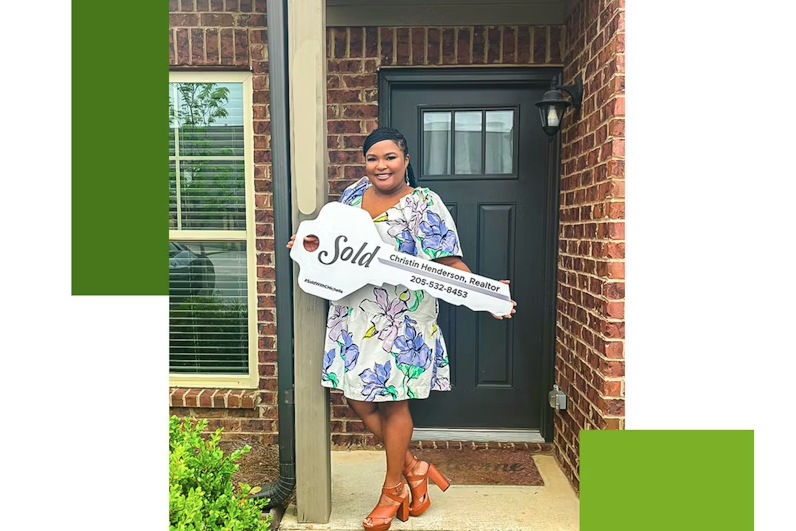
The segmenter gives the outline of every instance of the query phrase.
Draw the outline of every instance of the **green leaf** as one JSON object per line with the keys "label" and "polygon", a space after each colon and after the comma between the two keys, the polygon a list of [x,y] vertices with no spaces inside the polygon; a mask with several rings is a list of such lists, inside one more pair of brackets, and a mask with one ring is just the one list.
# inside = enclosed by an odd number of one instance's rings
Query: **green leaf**
{"label": "green leaf", "polygon": [[417,398],[417,396],[415,392],[409,387],[407,387],[407,393],[409,398],[412,399]]}
{"label": "green leaf", "polygon": [[408,308],[408,311],[412,312],[415,311],[424,298],[425,294],[425,292],[421,290],[418,290],[413,292],[415,296],[415,300],[411,307]]}
{"label": "green leaf", "polygon": [[322,381],[331,381],[333,384],[333,386],[336,390],[338,387],[338,378],[336,374],[334,373],[328,373],[322,375]]}
{"label": "green leaf", "polygon": [[403,363],[403,364],[396,365],[400,371],[407,376],[408,379],[414,379],[425,371],[425,368]]}
{"label": "green leaf", "polygon": [[392,398],[393,400],[397,400],[398,394],[394,386],[392,385],[391,385],[386,388],[380,393],[383,397],[389,394]]}

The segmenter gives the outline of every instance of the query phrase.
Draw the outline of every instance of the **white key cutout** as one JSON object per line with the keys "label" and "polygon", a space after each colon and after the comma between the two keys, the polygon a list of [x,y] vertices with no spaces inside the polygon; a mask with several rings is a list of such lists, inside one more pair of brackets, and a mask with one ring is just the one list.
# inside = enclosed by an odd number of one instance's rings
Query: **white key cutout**
{"label": "white key cutout", "polygon": [[[306,220],[300,223],[290,255],[299,266],[298,285],[305,292],[332,301],[339,300],[368,284],[380,287],[384,284],[403,285],[413,290],[420,290],[454,305],[463,305],[475,311],[487,311],[496,315],[509,315],[513,307],[508,285],[472,273],[468,273],[430,260],[419,259],[411,255],[399,252],[381,239],[370,215],[365,210],[335,202],[324,205],[315,220]],[[303,247],[304,237],[315,235],[319,240],[319,248],[311,253]]]}

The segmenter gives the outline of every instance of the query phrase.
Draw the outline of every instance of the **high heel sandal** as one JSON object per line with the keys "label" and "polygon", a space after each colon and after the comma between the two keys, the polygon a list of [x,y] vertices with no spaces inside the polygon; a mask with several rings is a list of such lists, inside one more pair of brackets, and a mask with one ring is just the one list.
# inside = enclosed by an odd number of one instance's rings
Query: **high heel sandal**
{"label": "high heel sandal", "polygon": [[[420,516],[430,507],[431,503],[428,491],[428,477],[444,492],[449,488],[450,483],[440,472],[433,463],[428,463],[428,468],[426,474],[422,475],[411,475],[413,467],[419,462],[415,455],[413,460],[404,470],[404,475],[409,485],[412,496],[412,503],[409,509],[410,516]],[[419,506],[415,507],[415,501],[421,499]],[[423,480],[420,484],[413,486],[412,483]]]}
{"label": "high heel sandal", "polygon": [[363,521],[363,527],[368,531],[386,531],[390,528],[393,518],[397,516],[402,522],[406,522],[409,517],[409,494],[408,492],[401,496],[405,491],[405,484],[402,480],[398,485],[391,487],[382,487],[382,494],[394,501],[400,504],[396,506],[387,506],[377,505],[373,510],[366,518],[371,520],[378,519],[390,519],[387,523],[368,525]]}

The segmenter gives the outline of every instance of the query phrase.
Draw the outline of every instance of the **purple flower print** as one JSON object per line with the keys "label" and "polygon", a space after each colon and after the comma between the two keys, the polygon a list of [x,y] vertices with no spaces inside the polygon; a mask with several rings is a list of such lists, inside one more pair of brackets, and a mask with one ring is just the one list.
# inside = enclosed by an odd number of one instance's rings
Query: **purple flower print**
{"label": "purple flower print", "polygon": [[328,335],[329,339],[333,341],[338,341],[342,330],[346,322],[349,312],[349,308],[345,306],[334,305],[331,310],[327,323]]}
{"label": "purple flower print", "polygon": [[437,258],[440,253],[447,253],[444,255],[459,254],[459,245],[457,236],[455,232],[448,229],[445,223],[439,215],[432,211],[427,211],[427,220],[420,223],[420,231],[426,236],[422,241],[423,250],[432,256],[432,258]]}
{"label": "purple flower print", "polygon": [[376,316],[373,320],[373,325],[366,335],[365,338],[372,337],[378,329],[379,334],[378,338],[383,341],[383,349],[389,353],[392,349],[393,343],[398,335],[398,331],[401,323],[400,317],[408,308],[406,302],[399,297],[397,297],[390,302],[386,289],[379,287],[374,288],[375,301],[366,300],[361,303],[360,308],[367,313]]}
{"label": "purple flower print", "polygon": [[394,220],[388,220],[387,223],[389,226],[387,232],[391,237],[395,238],[399,246],[398,251],[416,256],[417,252],[414,239],[407,223],[404,219],[396,219]]}
{"label": "purple flower print", "polygon": [[324,356],[322,376],[322,381],[330,381],[334,384],[334,388],[338,388],[338,379],[336,373],[329,373],[328,371],[332,364],[335,358],[335,349],[333,348],[326,352]]}
{"label": "purple flower print", "polygon": [[341,196],[339,202],[348,205],[355,205],[361,202],[363,195],[369,184],[367,177],[364,177],[352,187],[346,189]]}
{"label": "purple flower print", "polygon": [[402,372],[410,379],[414,379],[420,374],[425,371],[431,359],[431,350],[425,343],[421,333],[417,333],[415,329],[412,325],[414,322],[406,316],[405,319],[406,324],[404,333],[405,335],[396,339],[393,345],[400,351],[395,355],[397,368]]}
{"label": "purple flower print", "polygon": [[323,370],[324,373],[328,371],[332,364],[334,360],[335,356],[335,349],[331,349],[324,354]]}
{"label": "purple flower print", "polygon": [[407,230],[408,226],[406,220],[402,218],[396,219],[388,219],[386,222],[388,226],[387,233],[392,237],[397,237]]}
{"label": "purple flower print", "polygon": [[434,362],[432,370],[431,388],[444,391],[446,390],[450,390],[450,383],[448,378],[438,378],[437,374],[437,370],[448,365],[448,359],[444,354],[444,349],[439,338],[436,338],[436,346],[434,354]]}
{"label": "purple flower print", "polygon": [[359,349],[357,345],[353,343],[352,335],[346,330],[342,330],[339,338],[343,341],[338,341],[341,347],[341,356],[345,361],[345,371],[347,372],[355,366],[359,355]]}
{"label": "purple flower print", "polygon": [[360,374],[360,378],[365,385],[361,393],[365,397],[365,401],[374,401],[376,396],[383,396],[390,395],[395,400],[398,395],[393,385],[387,386],[387,382],[390,378],[391,368],[390,360],[384,364],[375,363],[374,369],[367,368]]}
{"label": "purple flower print", "polygon": [[417,234],[420,225],[424,214],[428,206],[427,199],[414,194],[406,197],[406,205],[410,211],[409,218],[407,224],[408,230],[413,234]]}
{"label": "purple flower print", "polygon": [[404,230],[401,235],[399,239],[399,252],[406,253],[416,257],[417,251],[414,239],[413,239],[412,235],[408,230]]}

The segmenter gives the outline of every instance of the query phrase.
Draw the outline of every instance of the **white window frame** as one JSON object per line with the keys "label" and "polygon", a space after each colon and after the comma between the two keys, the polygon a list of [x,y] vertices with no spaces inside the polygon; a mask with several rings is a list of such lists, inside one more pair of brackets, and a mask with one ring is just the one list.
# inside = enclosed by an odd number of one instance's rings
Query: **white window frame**
{"label": "white window frame", "polygon": [[[245,230],[224,231],[204,230],[169,230],[169,241],[246,241],[248,322],[249,345],[248,360],[248,374],[207,374],[169,373],[169,387],[212,388],[254,389],[259,388],[258,355],[256,252],[253,136],[253,92],[251,72],[169,72],[169,83],[241,83],[243,96],[244,156],[245,201],[246,211]],[[177,158],[169,156],[171,161]]]}

